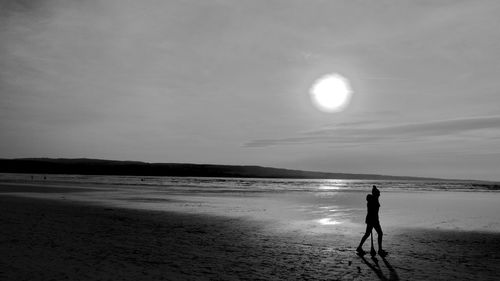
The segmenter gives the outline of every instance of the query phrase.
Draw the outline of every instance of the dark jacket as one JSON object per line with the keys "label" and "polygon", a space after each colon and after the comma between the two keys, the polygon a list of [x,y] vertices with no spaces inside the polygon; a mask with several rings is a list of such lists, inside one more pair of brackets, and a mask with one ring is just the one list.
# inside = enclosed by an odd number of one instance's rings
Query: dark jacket
{"label": "dark jacket", "polygon": [[365,223],[375,225],[375,224],[379,224],[379,219],[378,215],[380,206],[378,199],[378,198],[370,194],[370,195],[367,196],[367,208],[368,212],[365,221]]}

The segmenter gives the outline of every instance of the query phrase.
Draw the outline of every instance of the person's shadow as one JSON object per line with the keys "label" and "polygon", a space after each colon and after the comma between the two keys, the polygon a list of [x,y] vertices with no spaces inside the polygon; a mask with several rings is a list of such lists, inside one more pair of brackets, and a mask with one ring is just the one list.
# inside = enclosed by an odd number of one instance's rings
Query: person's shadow
{"label": "person's shadow", "polygon": [[371,257],[373,264],[368,261],[364,256],[360,256],[360,257],[364,263],[374,271],[380,280],[387,281],[396,281],[400,280],[398,275],[394,268],[392,266],[387,260],[384,256],[381,258],[385,265],[389,271],[389,277],[387,278],[384,274],[380,267],[378,259],[375,256]]}

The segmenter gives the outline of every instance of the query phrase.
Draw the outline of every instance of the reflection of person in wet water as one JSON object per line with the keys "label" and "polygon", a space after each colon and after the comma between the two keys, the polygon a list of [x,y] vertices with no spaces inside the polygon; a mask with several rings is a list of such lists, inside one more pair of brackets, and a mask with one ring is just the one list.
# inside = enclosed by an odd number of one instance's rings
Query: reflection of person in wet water
{"label": "reflection of person in wet water", "polygon": [[370,235],[374,227],[378,235],[378,244],[379,250],[378,252],[380,256],[384,256],[388,253],[382,249],[382,241],[383,233],[380,224],[378,214],[380,206],[378,199],[380,196],[380,192],[374,184],[372,190],[372,194],[367,195],[367,207],[368,211],[365,222],[366,222],[366,231],[360,242],[360,243],[356,250],[360,254],[365,254],[365,252],[362,248],[363,244]]}

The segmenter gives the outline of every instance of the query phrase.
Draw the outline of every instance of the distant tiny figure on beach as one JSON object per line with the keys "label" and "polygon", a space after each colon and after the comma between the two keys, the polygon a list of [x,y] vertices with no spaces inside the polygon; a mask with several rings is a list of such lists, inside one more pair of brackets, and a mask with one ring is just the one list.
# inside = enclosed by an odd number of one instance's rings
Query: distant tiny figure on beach
{"label": "distant tiny figure on beach", "polygon": [[[367,195],[366,199],[367,201],[367,215],[365,220],[366,226],[366,230],[364,235],[361,240],[359,245],[356,250],[358,254],[363,255],[366,253],[362,247],[367,238],[371,235],[373,229],[375,229],[378,235],[378,254],[383,257],[388,254],[382,247],[382,241],[383,233],[382,229],[380,225],[378,213],[379,212],[380,204],[378,199],[380,196],[380,192],[374,184],[372,188],[372,193]],[[372,247],[373,250],[373,244]]]}

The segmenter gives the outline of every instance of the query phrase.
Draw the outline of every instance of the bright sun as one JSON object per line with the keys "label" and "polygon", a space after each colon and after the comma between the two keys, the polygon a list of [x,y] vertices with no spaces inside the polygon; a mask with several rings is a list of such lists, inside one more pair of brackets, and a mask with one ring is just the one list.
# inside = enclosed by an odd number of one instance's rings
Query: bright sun
{"label": "bright sun", "polygon": [[351,97],[352,91],[349,81],[344,77],[336,73],[332,73],[323,76],[316,80],[310,89],[311,98],[314,104],[321,110],[327,112],[337,112],[341,111],[346,107],[349,102]]}

